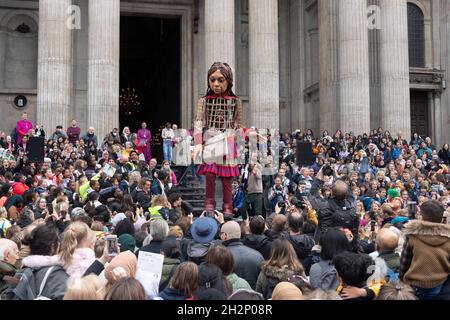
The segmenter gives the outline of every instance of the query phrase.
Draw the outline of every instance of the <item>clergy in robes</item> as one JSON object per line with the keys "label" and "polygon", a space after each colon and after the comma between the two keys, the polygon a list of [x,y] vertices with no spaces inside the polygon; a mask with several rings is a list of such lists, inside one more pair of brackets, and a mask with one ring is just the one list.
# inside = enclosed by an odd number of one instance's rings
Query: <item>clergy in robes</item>
{"label": "clergy in robes", "polygon": [[17,122],[16,130],[17,128],[17,144],[20,145],[22,141],[23,136],[28,135],[33,126],[32,122],[27,119],[27,114],[25,111],[22,115],[22,119]]}

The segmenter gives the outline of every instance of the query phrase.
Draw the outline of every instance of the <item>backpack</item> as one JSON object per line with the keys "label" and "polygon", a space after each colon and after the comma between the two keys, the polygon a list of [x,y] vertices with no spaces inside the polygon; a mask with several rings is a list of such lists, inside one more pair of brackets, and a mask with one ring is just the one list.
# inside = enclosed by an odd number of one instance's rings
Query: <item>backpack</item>
{"label": "backpack", "polygon": [[352,202],[348,200],[345,200],[345,207],[340,207],[337,203],[333,201],[329,201],[330,208],[333,210],[332,221],[332,227],[341,227],[346,228],[352,231],[357,230],[359,226],[359,221],[358,217],[356,213],[356,208]]}
{"label": "backpack", "polygon": [[16,281],[8,287],[2,295],[2,299],[9,300],[51,300],[51,299],[42,295],[44,289],[47,282],[49,276],[55,267],[48,268],[42,281],[39,287],[39,292],[36,294],[32,287],[32,284],[37,284],[35,273],[36,271],[30,268],[26,268],[23,270],[17,272],[14,277]]}
{"label": "backpack", "polygon": [[45,287],[45,285],[50,274],[53,271],[54,267],[50,267],[46,272],[46,273],[42,282],[40,286],[39,292],[36,298],[33,299],[36,300],[53,300],[47,297],[43,296],[42,297],[42,293]]}

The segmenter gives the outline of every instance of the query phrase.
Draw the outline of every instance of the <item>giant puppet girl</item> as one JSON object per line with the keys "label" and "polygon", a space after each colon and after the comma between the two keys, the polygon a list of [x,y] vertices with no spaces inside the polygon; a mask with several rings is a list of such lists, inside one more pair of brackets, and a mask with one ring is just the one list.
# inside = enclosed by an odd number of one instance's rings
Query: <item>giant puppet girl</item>
{"label": "giant puppet girl", "polygon": [[[220,177],[222,181],[223,197],[223,211],[224,215],[231,215],[233,212],[232,201],[232,181],[234,177],[238,177],[240,173],[237,162],[237,157],[235,141],[234,130],[241,128],[242,108],[242,101],[232,92],[233,82],[233,73],[231,68],[227,63],[215,62],[208,71],[207,79],[208,87],[206,95],[198,101],[196,119],[194,127],[194,138],[197,144],[203,152],[203,160],[199,168],[198,173],[206,176],[206,183],[205,210],[215,210],[215,185],[216,177]],[[222,141],[226,141],[224,150]],[[214,141],[217,143],[210,143]]]}

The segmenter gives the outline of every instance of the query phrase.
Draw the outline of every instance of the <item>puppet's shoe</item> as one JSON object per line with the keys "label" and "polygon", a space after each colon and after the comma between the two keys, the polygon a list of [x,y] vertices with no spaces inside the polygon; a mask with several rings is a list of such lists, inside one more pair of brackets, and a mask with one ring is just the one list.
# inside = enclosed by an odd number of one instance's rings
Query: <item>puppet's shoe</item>
{"label": "puppet's shoe", "polygon": [[226,203],[224,203],[223,206],[223,211],[224,219],[226,220],[230,220],[234,218],[233,208],[232,204]]}

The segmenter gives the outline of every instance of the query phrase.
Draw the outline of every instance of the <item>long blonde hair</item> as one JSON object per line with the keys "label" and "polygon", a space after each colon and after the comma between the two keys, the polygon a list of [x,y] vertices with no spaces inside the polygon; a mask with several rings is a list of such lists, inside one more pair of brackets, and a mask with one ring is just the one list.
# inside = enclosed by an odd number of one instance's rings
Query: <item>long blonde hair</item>
{"label": "long blonde hair", "polygon": [[84,277],[78,276],[70,277],[67,282],[67,290],[64,296],[63,300],[103,300],[105,293],[105,288],[97,275],[89,275]]}
{"label": "long blonde hair", "polygon": [[64,267],[66,268],[70,266],[72,261],[72,256],[74,252],[80,245],[83,241],[90,238],[94,241],[96,236],[86,223],[79,221],[77,221],[70,224],[67,228],[63,234],[60,250],[59,254],[61,259],[64,263]]}
{"label": "long blonde hair", "polygon": [[151,206],[161,206],[167,208],[171,208],[171,205],[167,198],[164,194],[160,194],[153,197],[151,201]]}

